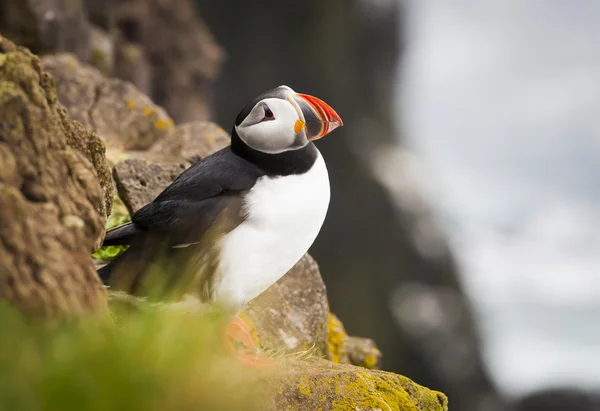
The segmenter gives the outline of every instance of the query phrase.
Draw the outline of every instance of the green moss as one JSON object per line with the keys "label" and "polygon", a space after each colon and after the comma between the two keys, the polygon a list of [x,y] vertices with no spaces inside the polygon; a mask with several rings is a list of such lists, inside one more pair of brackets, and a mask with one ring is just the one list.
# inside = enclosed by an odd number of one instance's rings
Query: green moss
{"label": "green moss", "polygon": [[[113,199],[112,210],[111,214],[107,220],[106,225],[106,230],[113,228],[131,221],[131,218],[126,207],[116,193]],[[99,248],[96,252],[92,254],[92,257],[98,260],[107,261],[112,261],[125,251],[129,246],[104,246]]]}
{"label": "green moss", "polygon": [[0,409],[25,411],[118,410],[142,411],[165,410],[187,411],[196,410],[263,410],[253,369],[242,368],[223,352],[219,331],[222,324],[204,317],[154,309],[132,312],[115,312],[114,318],[107,317],[72,319],[50,326],[40,324],[25,318],[10,306],[0,302],[0,321],[2,325],[0,336]]}

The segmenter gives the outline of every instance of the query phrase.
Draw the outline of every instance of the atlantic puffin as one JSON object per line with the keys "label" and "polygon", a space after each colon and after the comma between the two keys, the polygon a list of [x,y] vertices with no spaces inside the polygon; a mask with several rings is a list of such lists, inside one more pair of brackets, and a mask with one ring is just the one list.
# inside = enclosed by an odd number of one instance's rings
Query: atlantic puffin
{"label": "atlantic puffin", "polygon": [[[147,286],[159,284],[163,297],[193,294],[205,303],[219,304],[237,315],[244,305],[268,288],[290,270],[309,249],[322,227],[330,200],[330,185],[325,161],[313,142],[328,134],[343,124],[339,115],[323,101],[310,95],[297,93],[288,86],[279,86],[256,97],[237,116],[231,134],[231,144],[196,163],[181,174],[151,202],[132,215],[131,222],[107,231],[103,245],[129,245],[128,249],[115,260],[98,271],[102,280],[107,286],[136,295],[148,293]],[[243,328],[244,322],[237,319],[231,323]]]}

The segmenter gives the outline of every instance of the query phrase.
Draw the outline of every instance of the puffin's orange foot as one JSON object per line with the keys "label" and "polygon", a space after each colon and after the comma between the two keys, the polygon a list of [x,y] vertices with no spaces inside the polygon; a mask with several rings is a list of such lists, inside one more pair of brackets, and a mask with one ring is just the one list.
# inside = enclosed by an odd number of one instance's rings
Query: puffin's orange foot
{"label": "puffin's orange foot", "polygon": [[[228,349],[238,361],[238,362],[244,366],[253,367],[263,367],[276,365],[276,362],[265,357],[259,354],[259,349],[252,335],[251,329],[245,321],[239,317],[236,317],[231,323],[226,326],[225,331],[225,342]],[[243,346],[237,350],[233,342],[232,341],[237,340]]]}
{"label": "puffin's orange foot", "polygon": [[228,339],[228,343],[233,346],[233,341],[235,340],[240,342],[246,349],[258,351],[258,347],[252,335],[252,331],[246,322],[240,317],[236,317],[233,321],[226,326],[225,331],[225,335]]}

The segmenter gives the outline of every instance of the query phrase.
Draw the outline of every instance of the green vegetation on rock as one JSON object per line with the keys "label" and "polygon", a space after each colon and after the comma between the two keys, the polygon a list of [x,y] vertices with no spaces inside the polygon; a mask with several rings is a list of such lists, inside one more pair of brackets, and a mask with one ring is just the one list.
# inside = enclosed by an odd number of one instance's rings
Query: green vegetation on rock
{"label": "green vegetation on rock", "polygon": [[0,321],[2,325],[0,336],[0,410],[36,411],[53,410],[125,410],[129,411],[176,410],[264,410],[258,403],[261,399],[257,391],[253,369],[243,369],[223,353],[220,337],[221,322],[201,316],[194,316],[181,312],[154,309],[119,311],[113,307],[113,316],[67,320],[50,326],[32,321],[7,304],[0,303]]}
{"label": "green vegetation on rock", "polygon": [[[106,229],[107,231],[113,228],[131,221],[131,218],[127,209],[116,193],[113,198],[112,211],[106,222]],[[112,261],[126,250],[129,246],[104,246],[100,248],[91,256],[97,260],[108,261]]]}

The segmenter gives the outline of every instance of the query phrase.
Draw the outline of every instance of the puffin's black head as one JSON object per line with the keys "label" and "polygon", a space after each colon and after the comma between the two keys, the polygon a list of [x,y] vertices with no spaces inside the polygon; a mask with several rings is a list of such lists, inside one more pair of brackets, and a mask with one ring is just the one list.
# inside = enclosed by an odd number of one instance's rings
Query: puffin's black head
{"label": "puffin's black head", "polygon": [[290,88],[286,86],[280,86],[257,97],[240,112],[235,123],[234,130],[242,141],[248,146],[257,151],[272,154],[303,148],[311,141],[319,139],[343,124],[341,119],[333,109],[318,98],[303,94],[296,93]]}

